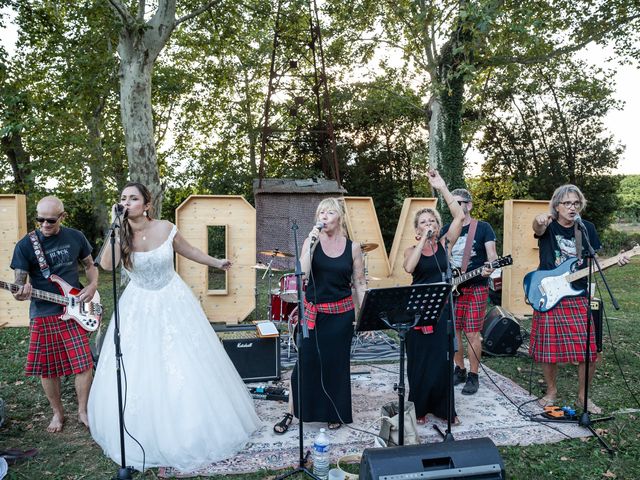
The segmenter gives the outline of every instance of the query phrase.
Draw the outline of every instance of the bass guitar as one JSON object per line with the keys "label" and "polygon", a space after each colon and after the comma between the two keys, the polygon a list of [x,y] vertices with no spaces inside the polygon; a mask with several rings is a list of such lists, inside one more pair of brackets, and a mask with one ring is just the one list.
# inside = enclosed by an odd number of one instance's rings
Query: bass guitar
{"label": "bass guitar", "polygon": [[[548,311],[564,298],[582,295],[586,289],[577,290],[572,287],[571,283],[588,275],[588,269],[576,270],[578,258],[572,258],[565,261],[557,267],[551,270],[538,270],[527,273],[523,280],[524,291],[527,302],[538,312],[544,312]],[[640,254],[640,245],[635,247],[617,256],[599,262],[602,270],[616,264],[621,255],[633,256]]]}
{"label": "bass guitar", "polygon": [[[459,269],[454,269],[452,283],[452,294],[459,297],[460,293],[458,287],[474,277],[481,275],[484,265],[468,272],[461,273]],[[513,264],[513,260],[511,255],[507,255],[490,262],[490,267],[493,269],[508,266]]]}
{"label": "bass guitar", "polygon": [[[64,311],[61,320],[74,320],[84,329],[91,332],[98,329],[103,312],[103,308],[100,303],[100,297],[97,290],[90,302],[80,302],[76,296],[80,293],[80,289],[73,287],[56,275],[52,275],[48,278],[60,289],[61,294],[57,294],[41,290],[33,289],[31,296],[38,299],[62,305],[64,306]],[[15,294],[21,287],[20,285],[0,281],[0,288],[8,290]]]}

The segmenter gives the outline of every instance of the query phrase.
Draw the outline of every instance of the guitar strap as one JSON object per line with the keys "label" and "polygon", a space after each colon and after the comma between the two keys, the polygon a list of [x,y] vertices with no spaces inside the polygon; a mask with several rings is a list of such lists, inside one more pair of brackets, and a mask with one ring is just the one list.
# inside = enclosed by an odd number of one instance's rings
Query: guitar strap
{"label": "guitar strap", "polygon": [[576,255],[578,259],[579,264],[581,263],[582,259],[582,232],[576,223],[575,225],[574,223],[574,230],[576,251]]}
{"label": "guitar strap", "polygon": [[41,272],[45,279],[49,279],[50,275],[51,275],[48,263],[45,256],[45,252],[40,242],[35,229],[29,233],[29,237],[31,241]]}
{"label": "guitar strap", "polygon": [[461,269],[461,273],[465,273],[467,269],[470,258],[471,251],[478,223],[477,219],[471,219],[470,223],[462,260]]}

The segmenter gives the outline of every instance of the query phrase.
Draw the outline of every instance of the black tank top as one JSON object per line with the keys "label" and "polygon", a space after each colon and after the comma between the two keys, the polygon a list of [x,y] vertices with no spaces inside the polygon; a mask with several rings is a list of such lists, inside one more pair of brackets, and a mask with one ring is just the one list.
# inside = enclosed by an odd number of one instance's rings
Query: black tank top
{"label": "black tank top", "polygon": [[352,244],[351,240],[347,239],[344,251],[339,257],[333,258],[328,256],[324,253],[321,242],[316,247],[312,260],[311,272],[306,292],[306,300],[314,304],[338,301],[351,295],[351,281],[353,270],[353,265]]}
{"label": "black tank top", "polygon": [[427,256],[422,253],[412,275],[413,279],[412,284],[424,284],[440,282],[442,281],[442,272],[446,272],[446,255],[444,247],[438,242],[436,251],[434,255]]}

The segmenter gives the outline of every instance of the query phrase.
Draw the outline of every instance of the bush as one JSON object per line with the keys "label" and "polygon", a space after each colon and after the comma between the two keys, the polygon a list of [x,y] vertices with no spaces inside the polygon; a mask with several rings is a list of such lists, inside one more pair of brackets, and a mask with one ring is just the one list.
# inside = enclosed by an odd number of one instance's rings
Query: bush
{"label": "bush", "polygon": [[636,245],[640,244],[640,233],[635,232],[633,233],[629,233],[610,228],[606,228],[600,237],[600,240],[603,246],[600,255],[605,256],[611,256],[616,254],[623,250],[628,250],[632,248]]}

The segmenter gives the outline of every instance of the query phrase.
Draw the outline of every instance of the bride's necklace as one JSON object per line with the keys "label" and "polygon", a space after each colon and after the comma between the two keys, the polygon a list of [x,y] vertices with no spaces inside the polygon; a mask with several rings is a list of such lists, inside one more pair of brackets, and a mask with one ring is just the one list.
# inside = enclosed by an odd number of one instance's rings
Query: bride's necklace
{"label": "bride's necklace", "polygon": [[146,230],[149,228],[147,227],[145,228],[143,228],[136,232],[137,234],[141,235],[141,237],[142,241],[146,241]]}

